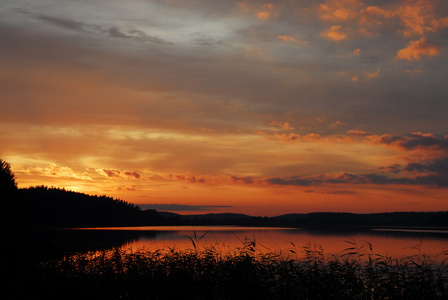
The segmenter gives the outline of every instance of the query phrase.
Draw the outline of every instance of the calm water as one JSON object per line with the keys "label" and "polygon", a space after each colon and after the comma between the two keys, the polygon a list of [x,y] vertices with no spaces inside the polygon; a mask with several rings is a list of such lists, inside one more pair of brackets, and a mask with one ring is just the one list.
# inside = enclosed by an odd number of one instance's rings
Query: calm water
{"label": "calm water", "polygon": [[390,256],[394,258],[404,257],[421,254],[425,254],[434,257],[442,253],[444,249],[448,248],[448,230],[420,229],[378,229],[358,231],[329,231],[286,228],[268,228],[224,226],[156,226],[152,227],[129,227],[93,228],[78,230],[70,230],[70,233],[81,240],[90,238],[90,246],[95,245],[99,248],[105,249],[115,247],[119,247],[125,250],[130,251],[165,249],[193,249],[193,240],[197,248],[201,249],[213,246],[221,250],[232,249],[242,246],[245,240],[255,241],[257,249],[264,251],[293,250],[298,253],[303,253],[303,247],[307,245],[316,246],[321,246],[326,254],[340,254],[347,248],[353,246],[346,241],[355,242],[362,253],[369,253],[367,241],[373,246],[373,253]]}

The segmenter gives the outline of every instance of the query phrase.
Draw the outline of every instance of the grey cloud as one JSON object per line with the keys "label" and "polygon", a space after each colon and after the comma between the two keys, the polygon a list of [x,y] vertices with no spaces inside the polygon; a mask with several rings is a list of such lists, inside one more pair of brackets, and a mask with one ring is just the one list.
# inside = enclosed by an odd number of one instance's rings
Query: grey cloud
{"label": "grey cloud", "polygon": [[322,194],[339,195],[354,195],[358,194],[357,192],[348,190],[330,190],[332,191],[323,190],[325,191],[309,190],[304,191],[307,193],[317,193]]}
{"label": "grey cloud", "polygon": [[448,187],[448,173],[437,173],[439,174],[423,176],[418,176],[415,180],[418,184],[429,185],[436,185],[442,187]]}
{"label": "grey cloud", "polygon": [[335,190],[337,191],[331,191],[325,192],[325,194],[340,195],[354,195],[358,194],[357,192],[348,190],[339,190],[341,191]]}
{"label": "grey cloud", "polygon": [[392,144],[396,144],[406,149],[411,150],[420,147],[425,148],[434,147],[440,149],[448,149],[448,137],[436,136],[427,136],[415,134],[405,136],[391,135],[381,137],[380,142],[386,144],[390,145]]}
{"label": "grey cloud", "polygon": [[448,149],[448,138],[444,137],[444,138],[439,137],[421,136],[413,136],[413,137],[404,142],[401,143],[401,147],[402,146],[408,149],[413,149],[419,147],[436,147],[442,149]]}
{"label": "grey cloud", "polygon": [[118,27],[114,26],[104,29],[99,25],[88,24],[70,19],[66,19],[58,17],[46,15],[36,15],[36,19],[40,20],[52,25],[62,28],[74,31],[86,32],[93,31],[97,32],[106,31],[108,36],[114,38],[126,39],[130,39],[142,42],[147,42],[157,44],[170,44],[170,43],[160,38],[146,34],[146,33],[140,30],[136,29],[125,32],[121,31]]}
{"label": "grey cloud", "polygon": [[405,168],[406,171],[429,172],[446,173],[448,174],[448,157],[444,157],[421,163],[409,163]]}
{"label": "grey cloud", "polygon": [[314,183],[317,183],[312,180],[296,177],[292,177],[287,179],[280,178],[276,178],[266,179],[265,181],[270,184],[275,185],[288,185],[305,186],[309,186]]}
{"label": "grey cloud", "polygon": [[64,19],[62,18],[44,15],[38,15],[36,18],[45,22],[62,28],[71,30],[76,31],[86,31],[86,29],[87,25],[85,23],[72,20],[68,19]]}
{"label": "grey cloud", "polygon": [[208,46],[219,45],[223,44],[223,42],[219,40],[217,40],[213,37],[201,32],[197,32],[189,35],[193,38],[194,45],[195,44],[201,46]]}
{"label": "grey cloud", "polygon": [[[336,177],[327,177],[323,176],[311,177],[304,177],[278,178],[266,179],[265,182],[269,184],[276,185],[306,186],[319,185],[327,183],[336,184],[372,184],[383,185],[392,184],[415,185],[429,185],[447,187],[448,185],[448,171],[443,172],[435,172],[435,174],[422,176],[417,176],[413,178],[403,177],[391,177],[374,173],[360,174],[359,175],[355,174],[345,173]],[[421,170],[424,170],[427,166],[420,166]],[[441,165],[436,168],[442,168],[445,166]],[[416,168],[415,164],[413,167]]]}
{"label": "grey cloud", "polygon": [[397,174],[402,172],[402,166],[399,164],[395,164],[385,167],[379,167],[378,169],[383,171],[389,173]]}
{"label": "grey cloud", "polygon": [[127,35],[123,33],[116,27],[111,27],[110,29],[109,27],[108,34],[109,36],[115,38],[124,38],[122,39],[132,38],[132,37]]}
{"label": "grey cloud", "polygon": [[[12,38],[5,38],[2,50],[9,49],[17,56],[26,52],[28,60],[45,61],[50,65],[79,59],[82,63],[89,62],[99,74],[107,74],[110,86],[123,86],[133,89],[159,90],[180,91],[194,95],[188,100],[191,111],[183,109],[180,117],[166,111],[165,107],[174,107],[170,102],[163,101],[146,106],[137,100],[131,99],[129,104],[139,112],[141,122],[158,119],[158,109],[165,111],[161,120],[215,129],[227,126],[245,129],[242,119],[256,126],[270,118],[277,119],[289,113],[298,120],[319,116],[346,122],[352,128],[364,128],[368,131],[400,132],[427,129],[433,132],[440,130],[440,125],[446,118],[448,103],[445,99],[448,87],[444,82],[445,69],[439,67],[444,64],[443,56],[432,59],[438,63],[431,66],[431,60],[421,60],[422,77],[417,81],[407,76],[398,76],[389,69],[390,63],[402,42],[382,36],[377,38],[377,43],[385,47],[372,47],[370,39],[343,42],[337,45],[319,38],[320,20],[297,18],[297,9],[291,9],[282,14],[280,18],[266,22],[242,21],[229,29],[230,38],[224,37],[222,42],[230,47],[204,47],[203,53],[195,48],[169,47],[169,51],[163,51],[154,45],[164,46],[169,42],[138,29],[128,31],[116,24],[101,26],[101,39],[90,35],[67,39],[62,46],[59,38],[47,32],[30,30],[25,35],[35,35],[35,39],[18,38],[23,45],[17,45],[17,29],[11,34]],[[193,25],[202,18],[222,23],[236,9],[235,2],[219,1],[201,1],[191,9],[190,2],[156,2],[157,13],[163,16],[170,13],[168,22],[165,17],[147,21],[159,26],[184,25],[187,16]],[[87,30],[89,25],[81,22],[54,17],[42,16],[42,21],[72,30]],[[301,40],[310,40],[310,45],[299,50],[276,40],[278,34],[292,34],[299,31]],[[127,44],[125,55],[117,54],[112,44],[124,41],[138,41],[152,44],[146,51],[134,51],[132,43]],[[365,81],[355,84],[349,79],[354,73],[382,68],[380,77],[371,82]],[[192,40],[199,45],[210,46],[222,41],[209,33],[199,32]],[[363,48],[363,55],[357,58],[349,55],[356,48]],[[297,8],[308,7],[312,1],[296,2]],[[98,115],[114,107],[113,103],[105,108],[98,106]],[[359,61],[368,56],[375,56],[375,60]],[[405,62],[396,62],[396,69],[402,68]],[[137,21],[134,28],[146,28]],[[260,31],[255,38],[250,39],[256,30]],[[346,72],[346,76],[337,76],[337,72]],[[262,24],[255,28],[250,27],[252,23]],[[109,17],[122,15],[117,11]],[[6,55],[5,59],[19,61]],[[255,52],[247,54],[250,47]],[[262,2],[254,6],[261,8]],[[77,20],[85,17],[79,14]],[[386,49],[389,56],[385,58]],[[53,118],[48,112],[48,118]]]}
{"label": "grey cloud", "polygon": [[416,181],[425,184],[435,184],[441,186],[448,187],[448,156],[439,158],[419,163],[410,163],[404,168],[406,171],[422,173],[433,173],[428,175],[418,176],[416,177]]}
{"label": "grey cloud", "polygon": [[113,38],[125,39],[129,39],[138,41],[143,42],[147,42],[157,44],[172,44],[170,43],[157,37],[149,35],[142,31],[137,29],[131,30],[127,32],[122,32],[119,28],[114,26],[115,27],[110,27],[107,31],[108,35]]}
{"label": "grey cloud", "polygon": [[254,183],[254,179],[251,177],[245,177],[231,176],[232,180],[236,182],[241,182],[246,184],[250,184]]}

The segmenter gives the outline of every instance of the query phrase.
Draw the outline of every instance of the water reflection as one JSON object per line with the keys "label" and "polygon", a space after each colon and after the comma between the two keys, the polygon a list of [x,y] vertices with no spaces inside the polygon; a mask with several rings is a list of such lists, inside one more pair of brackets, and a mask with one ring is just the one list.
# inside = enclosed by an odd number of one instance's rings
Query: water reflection
{"label": "water reflection", "polygon": [[393,257],[404,257],[424,254],[434,257],[443,252],[448,246],[448,230],[418,229],[375,229],[335,230],[283,228],[242,227],[230,226],[156,226],[154,227],[97,228],[68,230],[79,238],[83,236],[90,237],[90,241],[96,241],[89,247],[100,246],[104,249],[108,247],[119,247],[127,251],[155,250],[160,249],[175,249],[182,250],[196,247],[200,249],[211,247],[226,249],[241,247],[246,240],[255,241],[260,250],[273,251],[292,249],[300,254],[306,245],[321,245],[326,254],[341,255],[345,249],[350,246],[347,241],[356,243],[358,250],[363,253],[370,251],[366,246],[367,242],[373,245],[373,253]]}

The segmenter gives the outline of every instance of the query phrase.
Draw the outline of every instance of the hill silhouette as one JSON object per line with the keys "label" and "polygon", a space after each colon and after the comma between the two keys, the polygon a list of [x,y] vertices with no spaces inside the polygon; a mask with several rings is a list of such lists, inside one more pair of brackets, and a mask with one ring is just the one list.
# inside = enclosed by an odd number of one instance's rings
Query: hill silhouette
{"label": "hill silhouette", "polygon": [[[119,199],[115,199],[104,195],[100,196],[81,193],[58,188],[42,186],[37,186],[18,190],[19,196],[21,223],[36,227],[93,227],[116,226],[160,225],[166,225],[166,217],[160,215],[154,210],[146,210],[142,211],[138,206]],[[170,218],[171,221],[177,218]]]}
{"label": "hill silhouette", "polygon": [[124,226],[175,225],[227,225],[296,227],[329,229],[343,227],[355,228],[360,227],[397,226],[418,227],[435,227],[448,226],[448,212],[398,212],[363,214],[324,212],[300,214],[289,214],[272,217],[258,217],[242,214],[226,213],[183,215],[170,212],[161,212],[154,210],[143,210],[138,206],[119,199],[115,199],[107,196],[94,196],[58,188],[41,186],[18,189],[19,200],[21,211],[21,223],[36,227],[91,227]]}

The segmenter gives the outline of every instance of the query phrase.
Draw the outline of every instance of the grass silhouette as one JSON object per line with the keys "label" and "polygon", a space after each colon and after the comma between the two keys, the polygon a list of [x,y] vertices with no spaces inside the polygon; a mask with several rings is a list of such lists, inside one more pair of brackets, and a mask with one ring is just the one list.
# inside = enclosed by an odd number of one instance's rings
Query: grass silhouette
{"label": "grass silhouette", "polygon": [[[243,240],[240,247],[232,248],[224,248],[213,245],[200,246],[200,237],[196,236],[191,239],[194,248],[187,250],[177,250],[173,248],[132,252],[117,248],[112,250],[70,255],[57,259],[45,259],[33,270],[23,270],[36,288],[25,295],[35,299],[112,299],[448,299],[448,270],[446,265],[448,253],[445,249],[438,257],[432,259],[419,252],[415,256],[399,259],[375,254],[372,245],[367,242],[360,246],[354,241],[347,241],[349,247],[340,255],[326,255],[319,245],[308,244],[298,249],[292,242],[290,248],[274,251],[257,244],[255,240]],[[24,290],[17,292],[16,296],[24,296]]]}

